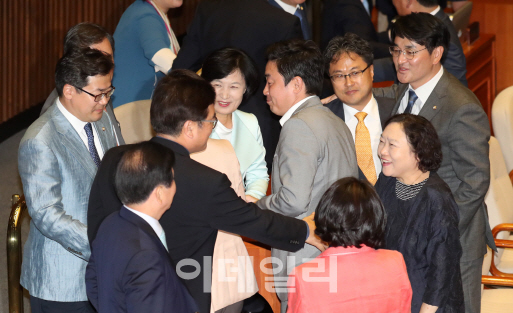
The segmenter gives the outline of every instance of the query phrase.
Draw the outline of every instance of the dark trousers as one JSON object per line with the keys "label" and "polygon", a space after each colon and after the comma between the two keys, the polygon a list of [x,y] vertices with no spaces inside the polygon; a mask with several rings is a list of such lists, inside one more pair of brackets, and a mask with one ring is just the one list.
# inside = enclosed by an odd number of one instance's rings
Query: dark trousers
{"label": "dark trousers", "polygon": [[460,262],[460,267],[462,279],[465,307],[465,313],[479,313],[481,306],[481,282],[482,268],[484,257],[474,260],[466,262]]}
{"label": "dark trousers", "polygon": [[33,313],[96,313],[96,311],[90,303],[89,301],[71,302],[61,302],[45,300],[31,296],[30,295],[30,299],[31,311]]}

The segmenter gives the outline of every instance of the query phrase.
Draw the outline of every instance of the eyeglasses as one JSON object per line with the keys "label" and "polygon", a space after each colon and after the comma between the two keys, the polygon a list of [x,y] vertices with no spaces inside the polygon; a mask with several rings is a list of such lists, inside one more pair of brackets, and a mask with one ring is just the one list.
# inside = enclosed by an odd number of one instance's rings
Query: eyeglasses
{"label": "eyeglasses", "polygon": [[426,48],[418,50],[415,50],[411,48],[409,48],[402,50],[397,47],[393,46],[391,47],[389,47],[390,54],[395,58],[399,57],[401,53],[405,56],[406,59],[411,60],[413,59],[418,52],[428,49]]}
{"label": "eyeglasses", "polygon": [[370,66],[370,63],[366,68],[360,71],[355,71],[348,74],[342,74],[338,73],[330,76],[330,79],[334,82],[340,82],[346,78],[350,78],[353,80],[359,79],[362,75]]}
{"label": "eyeglasses", "polygon": [[111,86],[112,89],[107,92],[96,95],[93,94],[84,90],[81,88],[75,86],[75,88],[86,93],[87,94],[93,97],[95,102],[99,102],[105,98],[110,98],[114,92],[115,88],[114,86]]}
{"label": "eyeglasses", "polygon": [[214,119],[212,120],[201,120],[201,122],[205,122],[212,123],[213,127],[212,125],[212,129],[213,129],[216,127],[218,120],[216,116],[214,114]]}

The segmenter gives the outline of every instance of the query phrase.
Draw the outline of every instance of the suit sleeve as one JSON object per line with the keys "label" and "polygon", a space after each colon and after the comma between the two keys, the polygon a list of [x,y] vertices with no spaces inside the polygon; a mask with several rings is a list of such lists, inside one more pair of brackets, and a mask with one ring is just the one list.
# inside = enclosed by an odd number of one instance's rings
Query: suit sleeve
{"label": "suit sleeve", "polygon": [[268,186],[269,177],[265,160],[265,148],[264,148],[262,136],[258,122],[255,116],[256,132],[256,140],[261,147],[261,152],[252,164],[248,168],[246,172],[246,194],[251,196],[257,199],[261,199],[266,194]]}
{"label": "suit sleeve", "polygon": [[274,166],[279,166],[279,178],[282,184],[281,188],[271,195],[263,198],[257,203],[260,208],[277,212],[286,216],[296,217],[307,212],[311,197],[313,183],[317,169],[319,156],[318,153],[319,149],[317,140],[313,132],[303,120],[296,118],[288,119],[280,135],[285,137],[280,142],[280,150],[279,163]]}
{"label": "suit sleeve", "polygon": [[[60,168],[57,158],[49,147],[42,141],[35,139],[30,139],[25,141],[20,145],[19,154],[19,171],[22,181],[29,214],[35,227],[46,237],[57,242],[71,253],[87,261],[90,255],[90,250],[87,238],[87,228],[85,224],[67,214],[62,202]],[[79,193],[83,191],[75,191],[75,193]]]}
{"label": "suit sleeve", "polygon": [[457,178],[461,181],[458,187],[453,193],[456,203],[458,204],[460,216],[459,227],[460,234],[464,234],[472,219],[483,204],[485,196],[489,187],[490,179],[489,146],[490,131],[488,119],[480,104],[478,103],[470,103],[463,106],[454,113],[450,127],[450,133],[449,142],[451,153],[451,163]]}
{"label": "suit sleeve", "polygon": [[202,12],[202,8],[205,2],[200,2],[196,11],[196,13],[190,25],[184,40],[183,44],[178,53],[176,58],[173,62],[172,66],[172,70],[177,69],[188,69],[194,71],[198,71],[201,67],[202,63],[201,50],[202,52],[201,39],[202,32],[201,30]]}
{"label": "suit sleeve", "polygon": [[96,264],[94,258],[94,254],[92,253],[86,268],[85,280],[86,284],[86,290],[87,296],[89,300],[96,310],[98,311],[98,282],[97,277]]}

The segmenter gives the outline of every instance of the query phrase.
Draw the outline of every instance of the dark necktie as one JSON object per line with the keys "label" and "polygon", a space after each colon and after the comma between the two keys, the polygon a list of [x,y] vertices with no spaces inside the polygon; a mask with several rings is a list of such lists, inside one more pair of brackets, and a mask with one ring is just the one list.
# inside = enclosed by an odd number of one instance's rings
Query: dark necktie
{"label": "dark necktie", "polygon": [[101,162],[101,161],[94,143],[94,137],[91,123],[87,123],[84,127],[88,140],[88,145],[90,154],[93,160],[97,167],[99,167]]}
{"label": "dark necktie", "polygon": [[405,109],[403,113],[411,113],[412,108],[414,104],[418,98],[418,97],[414,91],[415,90],[409,89],[409,98],[406,109]]}
{"label": "dark necktie", "polygon": [[303,36],[305,40],[310,40],[313,38],[312,37],[306,16],[306,13],[303,6],[299,6],[294,13],[294,15],[298,17],[300,20]]}

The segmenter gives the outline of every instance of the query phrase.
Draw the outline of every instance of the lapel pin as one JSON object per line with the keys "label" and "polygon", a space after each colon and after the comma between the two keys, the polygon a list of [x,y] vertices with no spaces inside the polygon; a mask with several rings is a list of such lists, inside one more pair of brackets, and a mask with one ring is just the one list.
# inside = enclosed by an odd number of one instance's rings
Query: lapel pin
{"label": "lapel pin", "polygon": [[102,131],[105,131],[105,127],[102,127]]}
{"label": "lapel pin", "polygon": [[437,108],[437,106],[433,106],[433,109],[436,110]]}

